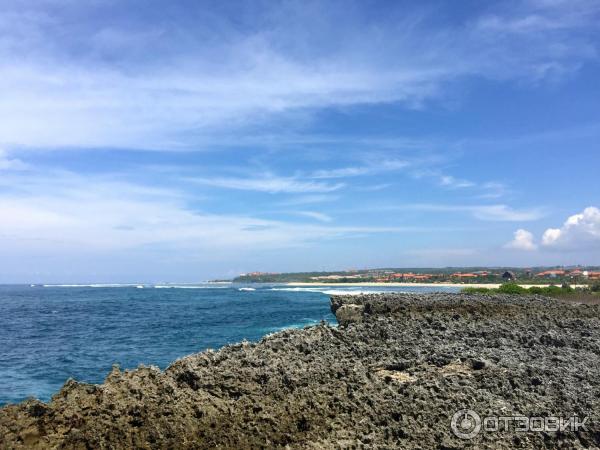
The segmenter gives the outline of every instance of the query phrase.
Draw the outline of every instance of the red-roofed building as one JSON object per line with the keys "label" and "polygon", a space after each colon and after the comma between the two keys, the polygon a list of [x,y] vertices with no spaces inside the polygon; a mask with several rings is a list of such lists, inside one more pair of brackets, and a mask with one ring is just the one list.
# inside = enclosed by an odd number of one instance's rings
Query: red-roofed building
{"label": "red-roofed building", "polygon": [[563,276],[567,273],[563,270],[550,270],[542,272],[541,272],[535,275],[538,277],[549,277],[554,278],[559,276]]}
{"label": "red-roofed building", "polygon": [[413,278],[415,280],[428,280],[432,278],[432,275],[426,274],[423,274],[419,275],[414,275]]}

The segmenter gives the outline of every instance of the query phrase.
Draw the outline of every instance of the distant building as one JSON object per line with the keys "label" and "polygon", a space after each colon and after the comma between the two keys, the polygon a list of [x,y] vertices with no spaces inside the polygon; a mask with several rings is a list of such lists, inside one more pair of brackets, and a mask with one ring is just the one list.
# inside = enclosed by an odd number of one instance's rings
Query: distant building
{"label": "distant building", "polygon": [[429,274],[417,274],[409,273],[407,274],[403,274],[403,275],[405,279],[418,280],[424,280],[429,279],[433,276]]}
{"label": "distant building", "polygon": [[505,281],[512,281],[516,279],[516,276],[514,272],[510,271],[505,271],[502,276],[502,279]]}
{"label": "distant building", "polygon": [[432,278],[432,275],[426,274],[423,274],[419,275],[414,275],[413,278],[415,280],[428,280]]}
{"label": "distant building", "polygon": [[474,273],[455,273],[450,276],[452,277],[462,279],[467,279],[476,278],[480,275],[478,275]]}
{"label": "distant building", "polygon": [[567,273],[563,270],[550,270],[542,272],[536,274],[536,278],[537,277],[556,278],[556,277],[563,276]]}

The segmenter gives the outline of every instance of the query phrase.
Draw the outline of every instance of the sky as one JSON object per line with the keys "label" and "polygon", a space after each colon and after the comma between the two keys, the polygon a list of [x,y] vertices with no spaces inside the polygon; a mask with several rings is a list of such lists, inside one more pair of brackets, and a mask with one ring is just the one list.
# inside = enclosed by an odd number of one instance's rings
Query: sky
{"label": "sky", "polygon": [[600,0],[446,1],[331,1],[59,0],[5,0],[0,3],[0,282],[188,282],[230,277],[249,271],[337,270],[382,267],[600,265]]}

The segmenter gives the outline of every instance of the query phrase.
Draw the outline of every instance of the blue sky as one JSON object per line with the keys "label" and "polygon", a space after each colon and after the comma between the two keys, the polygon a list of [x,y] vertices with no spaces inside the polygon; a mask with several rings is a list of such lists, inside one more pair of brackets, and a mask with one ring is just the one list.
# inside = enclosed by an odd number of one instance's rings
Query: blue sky
{"label": "blue sky", "polygon": [[537,0],[494,2],[384,2],[380,1],[260,2],[135,1],[7,0],[0,7],[0,282],[195,281],[252,271],[292,271],[397,266],[600,264],[600,59],[600,2],[587,0]]}

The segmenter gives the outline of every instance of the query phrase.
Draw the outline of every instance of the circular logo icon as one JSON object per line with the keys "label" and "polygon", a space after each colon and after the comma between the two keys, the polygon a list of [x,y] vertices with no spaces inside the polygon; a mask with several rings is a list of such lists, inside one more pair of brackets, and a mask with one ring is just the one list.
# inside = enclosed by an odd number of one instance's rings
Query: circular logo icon
{"label": "circular logo icon", "polygon": [[481,426],[481,418],[475,411],[468,409],[464,409],[456,412],[453,416],[451,422],[451,429],[456,436],[462,439],[472,439],[480,432]]}

